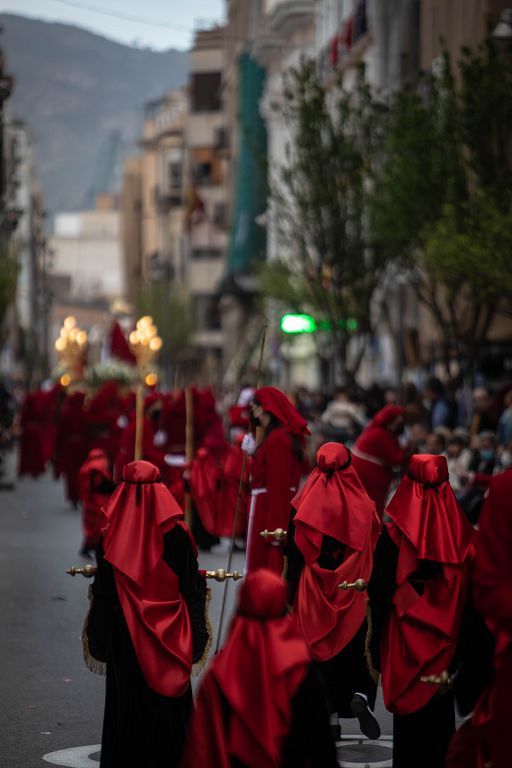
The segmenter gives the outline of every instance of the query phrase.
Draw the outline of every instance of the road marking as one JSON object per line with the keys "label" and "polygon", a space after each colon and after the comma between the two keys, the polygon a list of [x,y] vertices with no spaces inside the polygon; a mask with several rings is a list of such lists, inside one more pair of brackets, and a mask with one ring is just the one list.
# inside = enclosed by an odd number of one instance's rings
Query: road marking
{"label": "road marking", "polygon": [[101,745],[98,744],[56,751],[43,756],[43,760],[54,765],[63,766],[67,768],[98,768],[99,762],[90,758],[90,756],[100,751]]}

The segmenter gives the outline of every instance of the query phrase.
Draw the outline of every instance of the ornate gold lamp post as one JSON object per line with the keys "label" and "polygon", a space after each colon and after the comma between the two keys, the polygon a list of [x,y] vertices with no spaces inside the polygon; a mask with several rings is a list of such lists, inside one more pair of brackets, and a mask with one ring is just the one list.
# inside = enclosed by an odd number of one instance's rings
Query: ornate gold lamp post
{"label": "ornate gold lamp post", "polygon": [[131,332],[129,338],[130,348],[136,358],[139,376],[136,392],[136,430],[134,456],[134,460],[140,460],[142,456],[144,393],[144,386],[155,386],[159,380],[154,367],[154,360],[162,346],[162,340],[158,335],[157,329],[150,316],[144,316],[137,321],[135,330]]}
{"label": "ornate gold lamp post", "polygon": [[60,330],[59,336],[55,342],[55,348],[59,356],[59,361],[65,370],[59,379],[62,386],[67,387],[72,383],[80,380],[83,376],[84,362],[88,344],[88,336],[86,331],[81,329],[77,326],[76,319],[72,316],[66,317]]}

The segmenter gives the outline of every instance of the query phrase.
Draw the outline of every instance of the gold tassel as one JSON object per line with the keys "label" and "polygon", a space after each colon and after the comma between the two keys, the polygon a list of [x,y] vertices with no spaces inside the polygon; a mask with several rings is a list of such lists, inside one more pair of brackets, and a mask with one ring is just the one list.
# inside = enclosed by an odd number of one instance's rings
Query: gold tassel
{"label": "gold tassel", "polygon": [[212,596],[212,592],[210,588],[207,588],[205,606],[205,621],[208,634],[208,639],[205,648],[201,657],[192,667],[192,676],[198,677],[206,665],[213,641],[213,629],[209,615],[209,608]]}
{"label": "gold tassel", "polygon": [[281,577],[285,582],[287,578],[288,568],[288,558],[285,554],[283,557],[283,570],[281,576]]}
{"label": "gold tassel", "polygon": [[373,629],[371,609],[369,599],[366,602],[367,630],[365,641],[365,656],[368,670],[370,675],[377,685],[380,676],[378,671],[374,668],[370,648],[370,641],[371,643]]}
{"label": "gold tassel", "polygon": [[89,608],[86,615],[83,626],[81,638],[82,639],[83,655],[86,666],[91,671],[96,674],[102,675],[106,675],[106,662],[99,661],[93,657],[90,651],[87,630],[89,621],[89,617],[92,606],[93,599],[92,586],[90,584],[88,591],[88,596]]}

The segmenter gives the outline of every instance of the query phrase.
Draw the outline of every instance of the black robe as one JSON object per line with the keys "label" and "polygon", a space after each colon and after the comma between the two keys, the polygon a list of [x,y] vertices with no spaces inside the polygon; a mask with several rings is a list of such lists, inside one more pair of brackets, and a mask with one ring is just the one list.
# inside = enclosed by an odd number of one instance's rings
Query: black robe
{"label": "black robe", "polygon": [[[321,662],[315,662],[331,714],[337,712],[340,718],[354,718],[349,705],[355,692],[366,694],[370,708],[374,709],[377,687],[368,670],[365,653],[365,645],[367,633],[367,623],[366,618],[351,641],[334,658]],[[297,588],[304,565],[304,559],[294,540],[295,528],[292,516],[289,524],[285,552],[287,559],[287,569],[286,574],[289,590],[289,602],[293,605]],[[320,567],[327,570],[334,570],[342,563],[345,556],[345,547],[339,541],[324,535],[321,554],[317,561]]]}
{"label": "black robe", "polygon": [[[101,542],[97,552],[97,569],[92,587],[93,600],[87,626],[87,636],[91,655],[96,659],[106,661],[106,692],[100,764],[101,768],[173,768],[178,767],[192,705],[192,693],[190,687],[182,697],[173,698],[164,696],[149,688],[139,665],[117,593],[113,568],[104,558]],[[206,585],[198,570],[197,562],[189,536],[181,527],[177,526],[164,536],[163,559],[179,577],[179,590],[185,601],[191,618],[193,643],[193,661],[200,660],[208,640],[205,616]]]}
{"label": "black robe", "polygon": [[[444,768],[445,757],[455,726],[454,688],[445,693],[437,692],[427,704],[416,712],[405,715],[393,714],[393,768]],[[458,707],[462,714],[468,714],[472,709],[484,687],[489,676],[492,654],[492,639],[481,618],[474,610],[469,593],[464,608],[456,650],[448,671],[454,676]],[[398,558],[398,549],[384,526],[376,548],[372,575],[368,589],[372,621],[372,631],[370,649],[373,667],[380,672],[380,647],[387,619],[391,610],[393,596],[396,586],[396,573]],[[428,580],[436,577],[442,568],[437,562],[423,560],[416,572],[408,580],[421,595]],[[473,667],[475,658],[481,658],[478,670]]]}

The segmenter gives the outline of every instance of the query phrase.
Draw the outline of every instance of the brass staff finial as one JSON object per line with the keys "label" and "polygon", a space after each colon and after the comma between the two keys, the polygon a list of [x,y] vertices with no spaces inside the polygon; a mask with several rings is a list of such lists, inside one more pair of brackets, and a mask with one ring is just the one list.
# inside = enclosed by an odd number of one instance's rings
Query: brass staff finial
{"label": "brass staff finial", "polygon": [[428,684],[433,685],[439,686],[440,689],[445,691],[449,689],[453,682],[454,676],[451,676],[448,671],[443,670],[440,675],[435,675],[421,676],[420,681]]}
{"label": "brass staff finial", "polygon": [[229,579],[236,581],[242,578],[242,574],[239,571],[229,572],[222,568],[218,568],[220,569],[214,570],[206,571],[206,579],[212,579],[218,582],[223,582]]}
{"label": "brass staff finial", "polygon": [[271,532],[267,529],[260,532],[260,536],[267,541],[270,537],[271,538],[278,542],[282,542],[286,540],[287,536],[287,532],[282,528],[277,528]]}
{"label": "brass staff finial", "polygon": [[368,583],[364,579],[360,578],[355,581],[351,583],[345,581],[338,585],[339,588],[345,590],[345,591],[351,589],[360,592],[367,591]]}
{"label": "brass staff finial", "polygon": [[92,578],[95,574],[96,570],[96,566],[91,565],[87,565],[82,567],[73,566],[65,571],[65,572],[74,577],[75,575],[80,574],[86,578]]}

